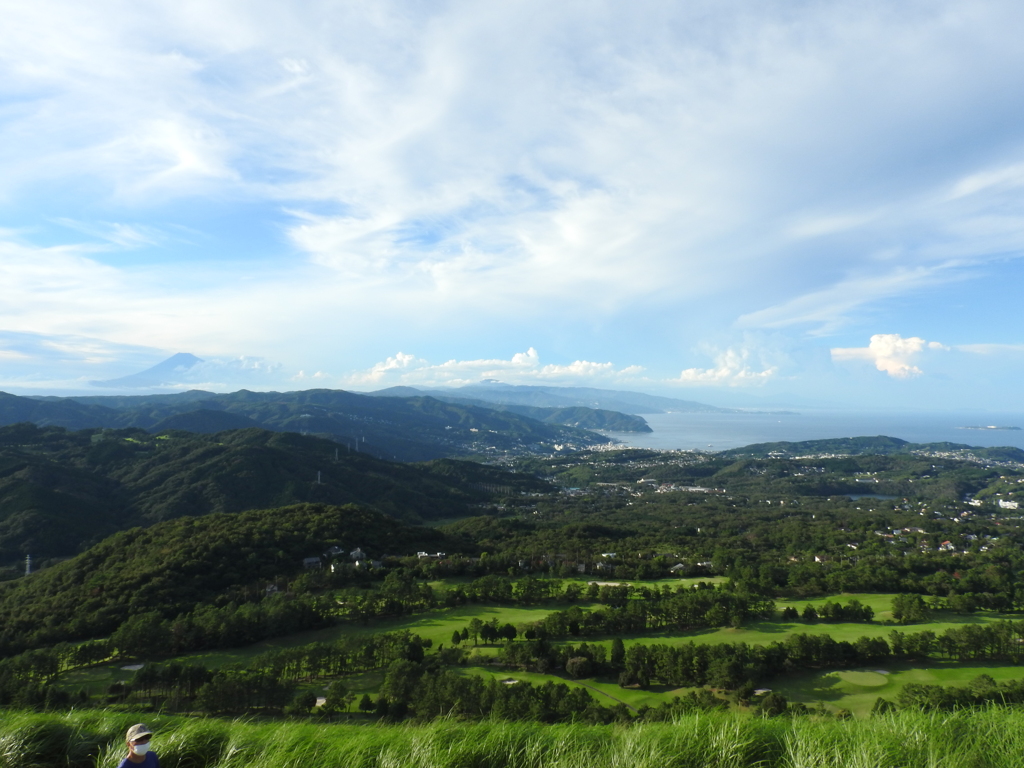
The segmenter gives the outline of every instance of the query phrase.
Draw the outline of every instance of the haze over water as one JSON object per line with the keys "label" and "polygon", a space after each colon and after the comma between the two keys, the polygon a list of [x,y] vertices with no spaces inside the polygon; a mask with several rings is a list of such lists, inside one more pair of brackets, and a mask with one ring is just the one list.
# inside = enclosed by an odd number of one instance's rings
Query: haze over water
{"label": "haze over water", "polygon": [[672,413],[643,415],[654,432],[645,434],[609,433],[613,437],[628,445],[642,448],[724,450],[756,443],[883,435],[920,443],[945,441],[982,447],[1011,446],[1024,449],[1024,430],[984,430],[962,429],[967,426],[1016,426],[1024,428],[1024,413],[940,412],[936,413],[866,412],[803,410],[798,413],[780,414],[758,413]]}

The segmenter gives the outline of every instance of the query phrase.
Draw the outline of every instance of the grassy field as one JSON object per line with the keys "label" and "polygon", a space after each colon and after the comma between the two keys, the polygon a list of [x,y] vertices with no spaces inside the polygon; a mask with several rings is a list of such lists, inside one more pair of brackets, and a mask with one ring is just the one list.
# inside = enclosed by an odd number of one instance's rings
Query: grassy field
{"label": "grassy field", "polygon": [[879,696],[893,701],[903,686],[909,683],[954,686],[965,686],[974,678],[985,673],[999,682],[1024,678],[1024,667],[1011,665],[995,665],[971,662],[937,662],[930,664],[891,663],[883,667],[863,668],[837,671],[809,672],[791,676],[782,681],[768,684],[788,699],[808,704],[823,703],[831,710],[848,709],[857,717],[867,716]]}
{"label": "grassy field", "polygon": [[[154,729],[153,748],[164,768],[300,768],[343,765],[352,768],[694,768],[1018,768],[1024,749],[1024,711],[991,708],[945,714],[906,713],[863,720],[800,717],[765,719],[729,713],[715,713],[681,717],[673,723],[634,726],[541,725],[532,723],[488,721],[470,723],[444,719],[424,726],[366,726],[301,722],[228,721],[146,715],[144,721]],[[5,712],[0,722],[0,768],[93,768],[116,765],[124,753],[123,735],[129,725],[143,718],[138,714],[83,711],[61,714]]]}

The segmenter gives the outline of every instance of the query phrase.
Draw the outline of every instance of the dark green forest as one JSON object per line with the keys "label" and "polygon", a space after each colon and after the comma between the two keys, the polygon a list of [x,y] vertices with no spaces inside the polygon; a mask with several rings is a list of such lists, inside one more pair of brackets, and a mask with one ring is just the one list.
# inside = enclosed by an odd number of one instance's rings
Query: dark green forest
{"label": "dark green forest", "polygon": [[301,503],[362,504],[408,522],[464,516],[498,492],[514,493],[548,490],[548,485],[528,475],[513,474],[476,463],[446,459],[417,464],[391,463],[321,438],[256,429],[237,430],[210,436],[178,431],[153,435],[141,429],[67,431],[62,428],[21,424],[0,428],[0,565],[32,554],[38,562],[72,555],[120,530],[175,518]]}

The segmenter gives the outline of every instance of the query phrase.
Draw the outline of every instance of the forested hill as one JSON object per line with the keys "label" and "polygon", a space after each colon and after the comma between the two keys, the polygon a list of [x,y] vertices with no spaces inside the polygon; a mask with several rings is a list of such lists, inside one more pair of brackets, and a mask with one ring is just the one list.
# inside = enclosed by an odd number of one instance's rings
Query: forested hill
{"label": "forested hill", "polygon": [[306,504],[276,509],[254,510],[232,515],[218,514],[163,522],[144,530],[137,528],[118,533],[81,554],[30,577],[0,584],[0,656],[27,647],[107,635],[133,615],[155,611],[168,620],[208,602],[226,603],[235,587],[263,590],[269,582],[302,572],[304,558],[318,556],[334,545],[347,552],[359,546],[372,559],[388,554],[407,555],[422,549],[452,551],[459,544],[438,530],[406,526],[381,514],[350,505],[341,507],[318,504]]}
{"label": "forested hill", "polygon": [[688,413],[738,413],[735,409],[718,407],[698,402],[652,395],[638,392],[600,389],[596,388],[534,385],[515,385],[489,381],[457,387],[426,389],[403,386],[397,386],[377,391],[372,394],[383,396],[405,396],[428,395],[442,399],[470,399],[496,404],[523,405],[547,408],[563,408],[577,406],[633,414]]}
{"label": "forested hill", "polygon": [[528,475],[512,473],[470,462],[440,460],[423,464],[403,464],[384,461],[317,437],[250,429],[205,435],[177,432],[156,436],[139,429],[70,431],[23,424],[0,428],[0,564],[31,554],[38,560],[73,555],[116,531],[178,517],[313,502],[333,504],[358,503],[410,522],[468,515],[470,506],[500,495],[547,489],[546,485]]}
{"label": "forested hill", "polygon": [[1014,447],[1003,447],[987,448],[947,442],[931,443],[912,443],[898,438],[883,436],[868,436],[791,442],[776,442],[753,444],[720,452],[719,457],[752,457],[759,458],[833,454],[838,455],[886,455],[919,451],[934,453],[944,452],[949,454],[968,453],[978,458],[999,461],[1024,462],[1024,451]]}
{"label": "forested hill", "polygon": [[[432,397],[376,397],[343,391],[323,389],[281,393],[240,391],[224,395],[198,391],[169,395],[58,397],[29,398],[0,393],[0,426],[28,421],[41,426],[62,426],[70,429],[135,427],[155,432],[173,428],[205,433],[249,426],[323,436],[382,458],[404,461],[422,461],[439,458],[554,450],[555,446],[580,447],[610,442],[608,438],[582,428],[489,407],[443,402]],[[584,424],[586,413],[565,413],[565,420]]]}
{"label": "forested hill", "polygon": [[[485,408],[517,414],[549,424],[558,424],[592,430],[648,433],[653,431],[643,417],[618,411],[573,405],[556,407],[544,407],[522,404],[498,403],[484,400],[438,394],[431,392],[429,396],[447,403]],[[396,387],[389,390],[384,390],[372,394],[382,397],[400,397],[403,393],[416,394],[416,389],[408,387]]]}

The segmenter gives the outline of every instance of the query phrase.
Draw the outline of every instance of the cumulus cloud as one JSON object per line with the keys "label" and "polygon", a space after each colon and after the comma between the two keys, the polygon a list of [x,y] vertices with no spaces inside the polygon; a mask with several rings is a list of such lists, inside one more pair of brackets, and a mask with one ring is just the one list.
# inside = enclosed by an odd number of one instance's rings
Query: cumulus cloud
{"label": "cumulus cloud", "polygon": [[686,384],[741,386],[763,384],[776,375],[778,368],[774,366],[766,367],[759,371],[750,365],[751,351],[744,349],[728,349],[718,353],[715,357],[715,365],[710,368],[691,368],[683,370],[679,377],[679,381]]}
{"label": "cumulus cloud", "polygon": [[915,363],[922,353],[926,351],[948,350],[948,347],[938,342],[930,342],[918,337],[903,338],[898,334],[876,334],[870,337],[869,345],[864,348],[833,348],[831,352],[833,360],[840,362],[862,360],[874,363],[876,369],[896,379],[911,379],[924,373]]}
{"label": "cumulus cloud", "polygon": [[434,386],[456,386],[498,378],[505,383],[572,383],[614,380],[638,375],[643,369],[637,365],[617,369],[613,363],[598,363],[582,360],[563,365],[557,364],[541,365],[539,353],[532,347],[525,352],[516,353],[509,359],[490,359],[450,360],[435,364],[413,355],[400,352],[365,371],[354,373],[342,378],[345,385],[362,388],[387,384]]}

